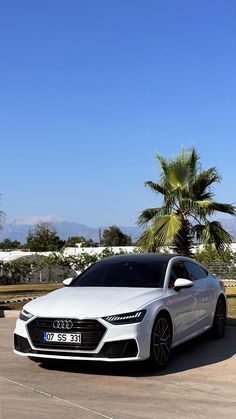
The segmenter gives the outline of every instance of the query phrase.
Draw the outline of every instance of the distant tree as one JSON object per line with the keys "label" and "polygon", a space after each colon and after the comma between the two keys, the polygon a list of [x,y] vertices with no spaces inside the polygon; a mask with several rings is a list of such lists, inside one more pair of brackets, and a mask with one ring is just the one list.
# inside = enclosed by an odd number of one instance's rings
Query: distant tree
{"label": "distant tree", "polygon": [[21,243],[20,242],[16,240],[12,240],[8,238],[4,239],[1,243],[0,241],[0,249],[8,250],[9,249],[17,249],[21,247]]}
{"label": "distant tree", "polygon": [[103,231],[102,238],[101,242],[102,246],[127,246],[132,245],[132,242],[131,237],[123,233],[118,226],[114,225]]}
{"label": "distant tree", "polygon": [[27,247],[32,251],[42,252],[47,251],[57,251],[61,249],[64,245],[65,241],[61,240],[56,231],[49,223],[45,222],[41,222],[34,226],[34,227],[29,233],[27,237]]}
{"label": "distant tree", "polygon": [[95,247],[95,244],[92,239],[86,239],[85,237],[81,236],[72,236],[67,239],[65,243],[65,247],[76,247],[77,244],[80,243],[82,247]]}

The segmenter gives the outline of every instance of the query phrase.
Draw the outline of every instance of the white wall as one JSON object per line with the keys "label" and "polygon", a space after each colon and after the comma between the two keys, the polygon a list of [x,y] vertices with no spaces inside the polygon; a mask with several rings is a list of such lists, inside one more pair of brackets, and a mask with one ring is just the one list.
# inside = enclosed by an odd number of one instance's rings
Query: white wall
{"label": "white wall", "polygon": [[[9,261],[17,259],[21,257],[33,255],[39,254],[38,255],[50,256],[49,255],[56,252],[33,252],[17,250],[13,250],[11,251],[0,251],[0,260],[5,261]],[[96,254],[100,254],[107,247],[66,247],[63,253],[64,256],[74,256],[78,255],[82,253]],[[118,253],[122,251],[129,253],[133,252],[135,248],[134,246],[121,246],[119,247],[109,247],[114,253]]]}
{"label": "white wall", "polygon": [[[18,250],[13,250],[11,251],[0,251],[0,260],[5,261],[9,261],[17,259],[21,257],[33,255],[37,254],[47,256],[56,252],[29,252]],[[100,254],[107,247],[66,247],[63,253],[64,256],[74,256],[82,254],[80,253],[96,254]],[[122,251],[129,253],[133,253],[133,252],[138,249],[134,246],[120,246],[116,247],[108,247],[115,253],[119,253]],[[203,250],[204,246],[202,245],[198,245],[192,249],[194,254],[199,250]],[[230,247],[233,252],[236,252],[236,243],[232,243]],[[168,248],[167,247],[163,248],[163,252],[168,252]],[[170,253],[174,253],[171,250]]]}

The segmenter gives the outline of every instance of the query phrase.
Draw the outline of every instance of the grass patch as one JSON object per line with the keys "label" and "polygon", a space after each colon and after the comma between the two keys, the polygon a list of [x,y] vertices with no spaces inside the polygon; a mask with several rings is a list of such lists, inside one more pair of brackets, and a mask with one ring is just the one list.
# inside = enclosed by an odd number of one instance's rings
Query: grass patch
{"label": "grass patch", "polygon": [[226,295],[230,297],[232,296],[236,296],[236,287],[227,287],[226,290]]}
{"label": "grass patch", "polygon": [[43,283],[39,284],[27,284],[9,285],[5,286],[5,285],[0,286],[0,299],[1,301],[5,301],[14,299],[32,297],[36,297],[44,295],[48,293],[57,289],[61,288],[63,285],[62,283]]}
{"label": "grass patch", "polygon": [[37,284],[27,284],[7,285],[0,285],[0,295],[6,293],[15,293],[19,291],[33,292],[36,291],[51,291],[62,287],[64,285],[61,283],[41,283]]}
{"label": "grass patch", "polygon": [[[19,298],[34,298],[39,297],[64,286],[63,285],[62,283],[58,283],[54,282],[53,283],[37,284],[29,284],[7,285],[1,285],[0,288],[0,300],[2,301],[15,300]],[[18,308],[14,308],[15,311]]]}
{"label": "grass patch", "polygon": [[228,317],[235,318],[236,318],[236,297],[232,298],[228,298]]}

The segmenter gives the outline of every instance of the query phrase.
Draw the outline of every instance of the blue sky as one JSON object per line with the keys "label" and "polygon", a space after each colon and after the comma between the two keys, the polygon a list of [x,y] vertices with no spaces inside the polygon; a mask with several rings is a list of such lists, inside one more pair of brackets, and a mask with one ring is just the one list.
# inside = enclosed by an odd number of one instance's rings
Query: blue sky
{"label": "blue sky", "polygon": [[196,146],[204,168],[216,166],[224,180],[215,189],[217,201],[236,202],[236,175],[236,5],[235,0],[164,0],[49,0],[34,1],[2,0],[0,7],[0,36],[1,42],[0,93],[1,182],[0,190],[2,194],[1,209],[6,211],[8,222],[20,217],[53,215],[92,226],[107,225],[134,225],[140,211],[146,207],[159,206],[160,200],[143,187],[145,179],[157,180],[159,172],[153,154],[158,151],[165,156],[173,156],[184,147]]}

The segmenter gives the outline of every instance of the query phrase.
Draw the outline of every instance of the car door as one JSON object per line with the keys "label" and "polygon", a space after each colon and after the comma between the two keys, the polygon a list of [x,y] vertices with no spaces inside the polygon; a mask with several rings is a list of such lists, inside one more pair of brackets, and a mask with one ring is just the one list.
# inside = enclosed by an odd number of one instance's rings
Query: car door
{"label": "car door", "polygon": [[196,325],[197,329],[201,329],[205,327],[210,326],[212,322],[212,311],[214,310],[215,302],[215,298],[214,287],[212,287],[211,279],[209,278],[208,273],[203,267],[193,261],[184,261],[184,264],[188,272],[189,278],[191,280],[194,282],[194,293],[196,297],[198,310],[198,315]]}
{"label": "car door", "polygon": [[184,288],[178,289],[174,288],[174,283],[177,278],[181,278],[190,279],[188,272],[182,260],[174,261],[169,274],[168,291],[168,297],[166,301],[168,308],[172,315],[174,330],[174,340],[173,344],[186,339],[189,335],[193,334],[196,330],[196,326],[198,318],[198,311],[196,291],[194,281],[192,286],[188,288]]}

